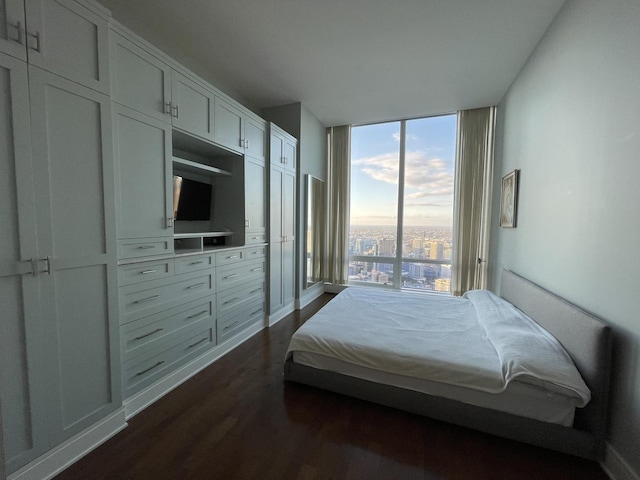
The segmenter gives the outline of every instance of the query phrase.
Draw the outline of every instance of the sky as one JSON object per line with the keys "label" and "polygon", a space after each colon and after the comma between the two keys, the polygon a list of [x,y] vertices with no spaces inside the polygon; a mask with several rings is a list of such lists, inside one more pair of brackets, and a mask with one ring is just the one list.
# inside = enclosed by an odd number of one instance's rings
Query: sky
{"label": "sky", "polygon": [[[407,121],[406,132],[404,226],[451,226],[453,219],[453,203],[456,127],[456,114]],[[351,225],[397,225],[398,181],[400,139],[400,122],[353,127],[351,142]]]}

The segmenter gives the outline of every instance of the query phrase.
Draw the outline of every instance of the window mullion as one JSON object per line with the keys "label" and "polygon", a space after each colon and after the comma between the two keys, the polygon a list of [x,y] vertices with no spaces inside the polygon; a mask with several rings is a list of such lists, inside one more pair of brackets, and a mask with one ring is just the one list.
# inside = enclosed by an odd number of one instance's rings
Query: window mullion
{"label": "window mullion", "polygon": [[406,127],[406,120],[402,120],[400,126],[399,164],[398,181],[398,195],[397,218],[396,247],[396,252],[394,264],[393,287],[399,290],[402,286],[402,248],[404,209],[404,195],[405,173]]}

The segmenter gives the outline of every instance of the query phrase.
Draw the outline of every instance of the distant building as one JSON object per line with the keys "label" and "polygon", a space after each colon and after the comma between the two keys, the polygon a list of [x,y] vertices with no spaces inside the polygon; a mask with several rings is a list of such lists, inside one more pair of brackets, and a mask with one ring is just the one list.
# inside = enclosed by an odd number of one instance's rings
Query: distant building
{"label": "distant building", "polygon": [[429,243],[430,250],[429,251],[429,258],[431,259],[442,260],[444,257],[444,244],[440,242],[434,241],[433,241]]}
{"label": "distant building", "polygon": [[434,290],[440,292],[450,292],[451,285],[450,284],[451,280],[447,278],[440,278],[435,280],[434,286]]}
{"label": "distant building", "polygon": [[389,238],[383,238],[378,240],[378,254],[382,256],[391,256],[395,255],[395,239]]}

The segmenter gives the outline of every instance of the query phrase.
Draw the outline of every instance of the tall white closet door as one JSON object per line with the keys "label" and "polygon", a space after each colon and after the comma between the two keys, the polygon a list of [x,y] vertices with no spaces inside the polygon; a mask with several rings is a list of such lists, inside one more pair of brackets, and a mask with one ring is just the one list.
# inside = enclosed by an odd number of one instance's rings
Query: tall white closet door
{"label": "tall white closet door", "polygon": [[38,328],[38,279],[34,270],[37,265],[36,235],[33,191],[31,177],[32,173],[28,103],[27,68],[25,63],[0,53],[0,150],[0,245],[0,303],[1,307],[0,334],[0,396],[5,460],[8,472],[13,471],[42,451],[42,438],[32,431],[33,422],[31,388],[39,384],[44,378],[38,368],[38,356],[29,356],[25,343],[34,339]]}
{"label": "tall white closet door", "polygon": [[295,280],[296,276],[295,247],[295,232],[296,228],[295,217],[295,207],[296,175],[286,172],[283,179],[282,198],[282,214],[283,232],[285,240],[283,247],[283,259],[282,257],[283,273],[282,279],[283,285],[283,302],[285,306],[291,303],[295,300]]}
{"label": "tall white closet door", "polygon": [[39,255],[46,259],[40,279],[42,311],[42,353],[47,359],[46,401],[48,409],[49,439],[57,441],[67,438],[100,419],[120,405],[119,376],[115,362],[118,358],[115,253],[114,175],[113,171],[110,102],[107,96],[34,67],[29,67],[34,178]]}
{"label": "tall white closet door", "polygon": [[279,168],[270,168],[270,205],[269,228],[270,235],[269,242],[269,275],[270,279],[269,284],[269,311],[273,312],[283,307],[282,288],[282,250],[283,244],[282,221],[282,193],[284,170]]}
{"label": "tall white closet door", "polygon": [[0,0],[0,51],[16,57],[26,61],[25,30],[25,22],[24,5],[23,0]]}

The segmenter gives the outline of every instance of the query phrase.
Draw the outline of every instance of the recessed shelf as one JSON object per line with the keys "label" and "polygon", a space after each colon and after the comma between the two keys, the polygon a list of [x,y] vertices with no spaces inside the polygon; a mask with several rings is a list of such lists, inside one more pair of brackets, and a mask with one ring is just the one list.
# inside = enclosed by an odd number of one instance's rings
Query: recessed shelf
{"label": "recessed shelf", "polygon": [[231,172],[219,168],[188,160],[173,156],[174,173],[186,172],[199,175],[222,176],[232,176]]}
{"label": "recessed shelf", "polygon": [[174,234],[174,253],[177,255],[197,253],[222,248],[228,248],[231,244],[231,239],[233,236],[233,232],[225,231],[219,232],[182,233]]}

